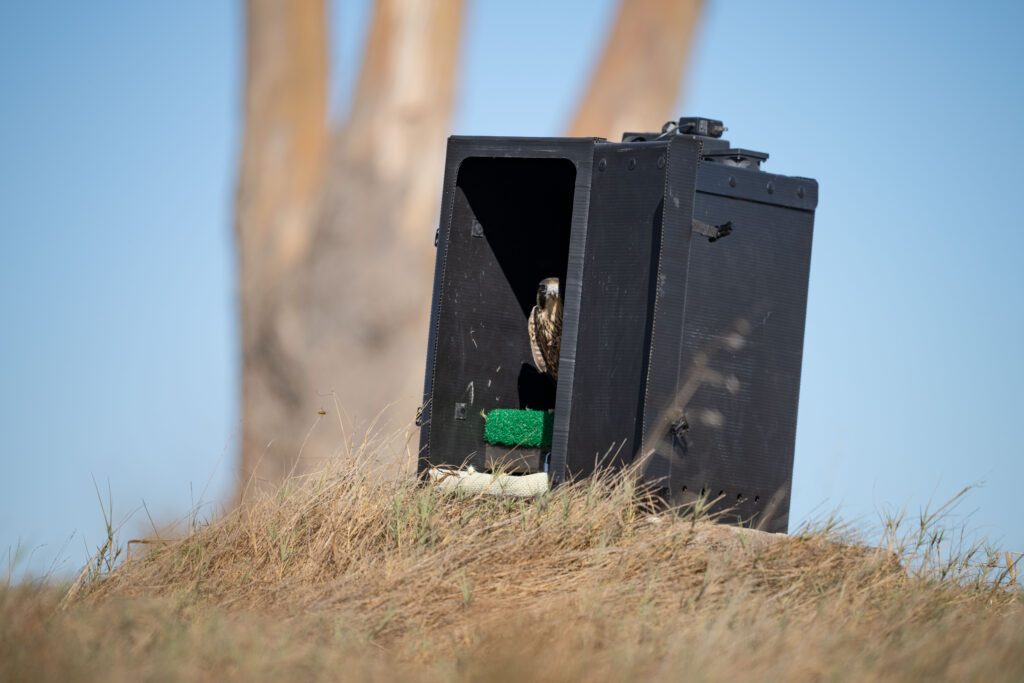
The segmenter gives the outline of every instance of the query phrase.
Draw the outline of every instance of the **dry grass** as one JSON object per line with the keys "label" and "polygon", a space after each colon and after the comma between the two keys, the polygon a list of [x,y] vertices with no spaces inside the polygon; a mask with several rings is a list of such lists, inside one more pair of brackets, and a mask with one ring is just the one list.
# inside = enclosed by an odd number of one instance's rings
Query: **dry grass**
{"label": "dry grass", "polygon": [[606,475],[529,501],[448,496],[412,483],[368,476],[359,466],[338,464],[315,476],[299,478],[170,544],[155,544],[128,563],[118,562],[117,544],[111,542],[64,601],[54,587],[0,587],[0,680],[98,678],[107,680],[304,678],[462,680],[623,680],[641,677],[695,680],[923,680],[1020,680],[1024,675],[1024,612],[1006,571],[976,569],[987,560],[977,548],[959,548],[951,555],[938,531],[942,515],[923,515],[911,531],[902,518],[891,520],[885,551],[867,548],[848,530],[830,522],[787,538],[717,527],[691,511],[653,516],[629,477]]}

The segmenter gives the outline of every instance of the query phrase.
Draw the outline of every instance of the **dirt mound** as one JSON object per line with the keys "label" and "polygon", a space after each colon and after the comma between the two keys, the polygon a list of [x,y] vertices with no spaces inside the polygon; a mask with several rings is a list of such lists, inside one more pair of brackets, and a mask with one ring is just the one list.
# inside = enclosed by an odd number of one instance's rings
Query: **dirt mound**
{"label": "dirt mound", "polygon": [[528,500],[455,496],[413,482],[372,477],[356,466],[339,465],[314,476],[291,480],[275,494],[251,500],[223,518],[83,582],[56,614],[52,591],[9,588],[3,596],[0,677],[76,675],[271,678],[283,674],[348,678],[497,679],[620,679],[646,675],[716,680],[766,676],[778,679],[944,677],[1000,679],[1024,671],[1024,621],[1017,594],[1002,577],[975,571],[963,555],[932,564],[913,541],[879,552],[860,543],[846,529],[830,527],[779,537],[718,526],[691,510],[655,513],[627,476],[605,475]]}

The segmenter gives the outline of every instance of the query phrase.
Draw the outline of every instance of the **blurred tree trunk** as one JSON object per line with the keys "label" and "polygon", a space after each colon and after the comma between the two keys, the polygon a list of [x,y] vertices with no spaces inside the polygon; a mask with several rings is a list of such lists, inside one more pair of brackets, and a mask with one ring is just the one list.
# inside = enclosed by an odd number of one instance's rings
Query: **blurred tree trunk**
{"label": "blurred tree trunk", "polygon": [[[236,210],[242,325],[242,452],[240,488],[278,482],[292,470],[307,471],[336,452],[342,441],[332,391],[343,409],[366,422],[390,402],[400,424],[408,424],[421,398],[434,252],[432,246],[448,128],[454,97],[463,0],[377,0],[349,119],[329,128],[327,120],[328,52],[325,0],[247,0],[245,119]],[[611,36],[571,132],[612,138],[626,127],[650,129],[671,116],[699,1],[624,0]]]}
{"label": "blurred tree trunk", "polygon": [[[392,400],[403,418],[411,416],[421,393],[433,253],[432,239],[445,142],[453,97],[462,0],[381,0],[377,2],[349,122],[329,134],[326,120],[327,44],[324,0],[248,0],[245,120],[237,205],[243,357],[242,378],[243,423],[241,484],[280,481],[290,470],[305,471],[333,452],[341,442],[331,390],[348,410],[367,419]],[[320,409],[329,410],[330,418],[317,425]]]}
{"label": "blurred tree trunk", "polygon": [[620,5],[617,17],[589,86],[569,131],[570,136],[598,136],[617,141],[624,131],[658,131],[663,123],[682,114],[674,111],[703,0],[624,0]]}
{"label": "blurred tree trunk", "polygon": [[304,374],[293,352],[304,343],[294,320],[282,320],[281,312],[294,305],[283,296],[281,284],[292,269],[301,267],[314,231],[313,214],[322,183],[327,137],[327,43],[323,0],[298,0],[284,4],[275,0],[248,0],[246,7],[246,77],[244,103],[244,127],[236,206],[242,350],[242,468],[246,480],[254,471],[257,459],[266,451],[269,466],[280,452],[267,447],[275,436],[287,439],[296,427],[282,428],[302,401]]}

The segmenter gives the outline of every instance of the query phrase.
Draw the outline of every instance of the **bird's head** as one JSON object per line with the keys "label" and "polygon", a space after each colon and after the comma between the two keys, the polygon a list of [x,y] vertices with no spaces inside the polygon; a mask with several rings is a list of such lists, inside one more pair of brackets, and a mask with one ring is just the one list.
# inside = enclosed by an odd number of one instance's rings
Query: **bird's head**
{"label": "bird's head", "polygon": [[539,284],[537,294],[537,304],[540,309],[550,309],[561,303],[560,284],[559,278],[544,278]]}

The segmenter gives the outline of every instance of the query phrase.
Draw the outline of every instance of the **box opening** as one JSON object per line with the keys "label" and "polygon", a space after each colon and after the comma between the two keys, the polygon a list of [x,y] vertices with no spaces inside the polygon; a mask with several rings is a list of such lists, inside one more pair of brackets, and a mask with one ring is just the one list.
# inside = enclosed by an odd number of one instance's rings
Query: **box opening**
{"label": "box opening", "polygon": [[[507,158],[469,157],[459,167],[446,248],[446,261],[453,266],[444,276],[441,312],[438,321],[438,343],[431,423],[431,451],[452,458],[465,458],[479,470],[495,470],[496,452],[513,450],[509,446],[488,444],[484,437],[486,414],[495,409],[554,410],[557,384],[549,375],[539,372],[532,358],[527,319],[537,301],[538,286],[544,278],[558,277],[563,298],[566,288],[577,167],[567,158]],[[526,469],[538,471],[549,448],[534,447],[536,464]]]}
{"label": "box opening", "polygon": [[[526,336],[528,316],[536,303],[538,285],[544,278],[558,277],[564,294],[566,284],[576,168],[568,159],[476,158],[466,159],[460,167],[457,184],[464,193],[502,274],[518,305],[522,318],[521,333]],[[541,410],[553,409],[555,405],[555,383],[538,372],[532,361],[520,361],[518,384],[519,407]]]}

